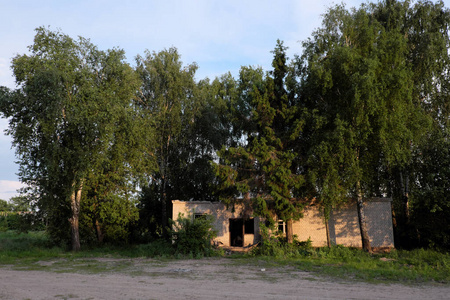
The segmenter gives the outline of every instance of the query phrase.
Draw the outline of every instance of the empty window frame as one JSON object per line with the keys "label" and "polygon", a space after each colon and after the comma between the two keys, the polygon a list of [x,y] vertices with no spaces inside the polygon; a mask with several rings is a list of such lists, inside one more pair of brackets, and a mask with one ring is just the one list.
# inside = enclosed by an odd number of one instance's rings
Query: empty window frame
{"label": "empty window frame", "polygon": [[286,222],[285,222],[282,220],[278,220],[278,231],[282,233],[286,233]]}
{"label": "empty window frame", "polygon": [[203,213],[195,213],[194,215],[194,219],[205,219],[207,216],[207,214]]}
{"label": "empty window frame", "polygon": [[247,234],[254,234],[254,218],[249,218],[244,221],[244,233]]}

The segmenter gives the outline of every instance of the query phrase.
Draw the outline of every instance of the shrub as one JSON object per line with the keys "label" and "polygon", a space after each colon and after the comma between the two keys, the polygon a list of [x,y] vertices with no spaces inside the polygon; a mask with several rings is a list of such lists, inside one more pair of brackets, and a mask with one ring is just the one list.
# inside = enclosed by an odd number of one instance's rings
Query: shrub
{"label": "shrub", "polygon": [[0,232],[6,232],[8,229],[8,223],[6,215],[0,215]]}
{"label": "shrub", "polygon": [[0,231],[13,230],[25,233],[29,231],[40,231],[46,229],[42,221],[32,213],[22,213],[22,214],[15,212],[8,212],[0,216]]}
{"label": "shrub", "polygon": [[210,256],[214,253],[214,248],[211,240],[217,236],[217,232],[212,229],[213,217],[209,215],[205,215],[200,218],[194,218],[189,215],[185,218],[183,214],[180,214],[175,222],[171,220],[172,229],[168,229],[173,241],[173,244],[177,252],[183,254],[195,257]]}
{"label": "shrub", "polygon": [[172,257],[175,253],[174,248],[173,248],[171,243],[164,239],[160,238],[146,244],[137,245],[136,248],[138,256],[153,257]]}
{"label": "shrub", "polygon": [[254,249],[252,255],[257,255],[272,256],[282,258],[286,257],[309,256],[313,253],[313,250],[310,239],[301,242],[297,240],[296,236],[294,236],[294,242],[291,244],[287,243],[286,239],[281,233],[277,232],[277,234],[272,234],[267,226],[260,224],[261,236],[262,239],[260,247]]}

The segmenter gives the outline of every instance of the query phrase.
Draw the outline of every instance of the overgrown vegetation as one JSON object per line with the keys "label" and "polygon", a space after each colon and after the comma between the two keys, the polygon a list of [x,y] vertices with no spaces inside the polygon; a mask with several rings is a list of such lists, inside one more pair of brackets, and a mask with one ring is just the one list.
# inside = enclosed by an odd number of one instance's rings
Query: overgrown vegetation
{"label": "overgrown vegetation", "polygon": [[213,228],[213,217],[210,215],[202,215],[196,218],[192,216],[185,216],[180,214],[175,222],[171,222],[172,229],[169,231],[175,248],[177,253],[187,255],[194,257],[211,256],[215,250],[212,243],[213,239],[217,236],[217,232]]}
{"label": "overgrown vegetation", "polygon": [[348,279],[375,282],[384,282],[415,283],[431,282],[450,283],[450,256],[448,253],[431,250],[418,249],[409,251],[405,250],[394,250],[390,253],[370,254],[361,250],[338,246],[313,249],[301,246],[292,248],[292,246],[287,252],[284,246],[279,252],[284,254],[276,257],[270,256],[257,256],[258,261],[264,260],[268,265],[279,265],[294,266],[304,271],[310,271],[319,274],[345,280]]}
{"label": "overgrown vegetation", "polygon": [[[393,197],[395,240],[398,248],[427,248],[448,250],[450,246],[449,202],[450,54],[450,12],[442,2],[386,0],[349,9],[342,5],[333,6],[324,13],[322,25],[303,44],[303,52],[289,61],[283,41],[278,41],[273,52],[272,70],[242,66],[238,79],[228,74],[213,79],[196,80],[195,74],[198,67],[195,63],[184,65],[176,48],[137,55],[134,67],[125,60],[125,52],[117,48],[101,51],[86,38],[75,39],[61,32],[39,27],[28,54],[14,56],[11,65],[17,86],[15,90],[0,86],[0,114],[9,120],[9,128],[20,166],[19,178],[28,186],[13,208],[5,201],[0,201],[0,211],[34,211],[30,215],[45,220],[45,228],[53,244],[78,251],[81,247],[149,245],[161,237],[170,243],[169,221],[172,199],[222,201],[232,208],[236,202],[242,202],[256,214],[270,221],[276,216],[286,222],[286,238],[289,245],[277,244],[280,240],[263,243],[260,254],[277,256],[300,249],[293,236],[292,221],[301,218],[304,201],[313,198],[323,207],[327,219],[330,208],[349,198],[356,198],[363,248],[371,250],[364,217],[364,200],[373,197]],[[176,254],[207,255],[210,250],[205,243],[206,230],[198,236],[189,231],[205,229],[196,220],[192,223],[182,221],[180,231],[173,235]],[[14,213],[8,220],[0,219],[0,230],[27,230],[25,222],[16,222]]]}
{"label": "overgrown vegetation", "polygon": [[[347,279],[374,282],[423,283],[450,283],[450,254],[431,250],[418,249],[410,251],[401,250],[388,253],[370,254],[359,249],[354,249],[337,246],[330,248],[312,248],[307,244],[288,244],[284,243],[273,247],[271,253],[233,254],[225,257],[231,259],[230,263],[244,265],[248,264],[261,266],[266,268],[275,267],[293,267],[302,271],[308,271],[320,276],[329,276],[336,279]],[[172,244],[160,239],[151,243],[132,246],[110,246],[86,248],[78,252],[67,252],[63,248],[52,246],[47,235],[43,232],[17,233],[13,231],[0,232],[0,267],[13,264],[15,268],[40,270],[47,260],[54,263],[54,267],[45,267],[47,271],[52,270],[59,271],[61,267],[66,272],[84,272],[95,273],[108,271],[113,272],[121,272],[123,265],[129,263],[128,258],[157,258],[160,263],[168,259],[191,257],[197,258],[193,255],[180,255]],[[105,268],[105,262],[95,260],[95,258],[106,258],[125,259],[117,261],[110,267]],[[68,267],[67,261],[72,262]]]}
{"label": "overgrown vegetation", "polygon": [[43,220],[38,216],[34,214],[28,213],[10,212],[6,212],[2,214],[0,212],[0,232],[10,230],[14,230],[19,232],[23,232],[25,233],[29,231],[40,231],[45,230],[45,225]]}

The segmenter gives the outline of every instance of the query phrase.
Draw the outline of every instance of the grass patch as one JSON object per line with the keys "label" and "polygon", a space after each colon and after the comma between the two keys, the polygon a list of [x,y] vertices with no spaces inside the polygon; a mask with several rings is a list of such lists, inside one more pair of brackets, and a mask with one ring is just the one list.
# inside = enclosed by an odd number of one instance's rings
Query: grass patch
{"label": "grass patch", "polygon": [[14,264],[19,261],[23,263],[32,262],[36,262],[34,261],[49,259],[57,257],[64,253],[63,249],[56,247],[51,247],[49,244],[49,240],[44,232],[17,233],[13,231],[8,231],[4,232],[0,232],[0,264]]}
{"label": "grass patch", "polygon": [[419,283],[450,283],[450,254],[431,250],[418,249],[410,251],[400,250],[394,250],[389,253],[377,254],[370,254],[359,249],[354,249],[336,246],[338,247],[326,248],[308,249],[307,255],[291,255],[274,257],[272,256],[255,256],[250,259],[258,258],[258,265],[262,265],[267,267],[280,266],[292,266],[299,270],[303,271],[312,272],[318,275],[325,275],[338,279],[349,280],[357,280],[376,283],[404,283],[408,284]]}
{"label": "grass patch", "polygon": [[75,252],[68,251],[62,247],[52,246],[45,232],[40,232],[18,233],[14,231],[8,231],[4,232],[0,232],[0,266],[11,266],[15,269],[22,270],[48,270],[60,272],[100,273],[126,270],[131,269],[129,260],[125,258],[133,259],[142,258],[156,258],[160,261],[182,258],[202,258],[199,256],[194,257],[190,254],[184,255],[176,252],[171,243],[163,240],[158,240],[151,243],[139,245],[117,246],[112,245],[96,246],[84,246],[81,251]]}
{"label": "grass patch", "polygon": [[[307,271],[315,275],[332,277],[338,280],[356,280],[369,282],[400,283],[408,284],[423,283],[450,283],[450,253],[420,249],[410,251],[402,250],[394,250],[390,253],[376,254],[369,254],[361,250],[342,247],[322,248],[315,249],[304,245],[300,245],[296,248],[280,251],[274,251],[279,255],[264,255],[260,253],[243,254],[227,256],[230,265],[251,265],[263,268],[281,268],[288,274],[292,271]],[[0,266],[12,266],[16,269],[27,270],[47,270],[57,272],[73,272],[90,273],[123,272],[139,274],[146,274],[150,272],[138,267],[140,258],[159,258],[153,262],[146,261],[147,266],[150,263],[164,264],[164,261],[181,258],[202,258],[191,255],[179,255],[169,242],[157,241],[148,244],[129,246],[118,246],[84,247],[82,251],[74,253],[59,247],[50,246],[47,236],[42,232],[17,233],[12,231],[0,232]]]}

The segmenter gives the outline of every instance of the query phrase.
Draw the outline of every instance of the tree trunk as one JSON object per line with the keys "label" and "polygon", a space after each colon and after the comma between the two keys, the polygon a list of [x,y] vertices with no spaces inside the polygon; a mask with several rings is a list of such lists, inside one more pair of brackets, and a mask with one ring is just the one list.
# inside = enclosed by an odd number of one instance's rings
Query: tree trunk
{"label": "tree trunk", "polygon": [[166,184],[166,179],[164,174],[163,173],[162,180],[162,189],[161,202],[161,206],[162,212],[161,210],[162,224],[162,234],[165,239],[167,236],[167,232],[166,228],[167,226],[167,203]]}
{"label": "tree trunk", "polygon": [[405,220],[405,224],[408,225],[410,221],[409,206],[409,176],[408,172],[405,172],[405,179],[403,176],[403,171],[400,171],[400,184],[402,192],[402,198],[403,212]]}
{"label": "tree trunk", "polygon": [[95,222],[95,226],[97,235],[97,239],[99,243],[103,243],[103,240],[104,236],[101,229],[101,226],[98,220],[96,218]]}
{"label": "tree trunk", "polygon": [[79,251],[81,247],[80,243],[79,230],[79,218],[81,198],[82,189],[83,185],[82,183],[76,188],[75,189],[76,185],[75,182],[73,185],[74,189],[71,195],[71,204],[72,216],[69,220],[71,226],[71,230],[72,250],[75,251]]}
{"label": "tree trunk", "polygon": [[169,148],[171,136],[169,135],[165,144],[166,145],[162,144],[161,148],[162,158],[160,166],[161,178],[162,182],[161,183],[161,215],[162,219],[161,221],[163,238],[167,238],[168,235],[167,230],[168,219],[167,216],[167,176],[168,172],[167,170],[169,157]]}
{"label": "tree trunk", "polygon": [[370,242],[366,221],[364,210],[364,204],[360,186],[360,182],[358,180],[357,185],[357,204],[358,218],[361,235],[362,243],[362,248],[370,253],[372,253]]}
{"label": "tree trunk", "polygon": [[293,242],[293,221],[292,219],[288,219],[286,222],[286,233],[287,243],[292,244]]}
{"label": "tree trunk", "polygon": [[329,229],[329,222],[327,217],[325,220],[326,235],[327,237],[327,247],[330,248],[331,248],[331,241]]}

